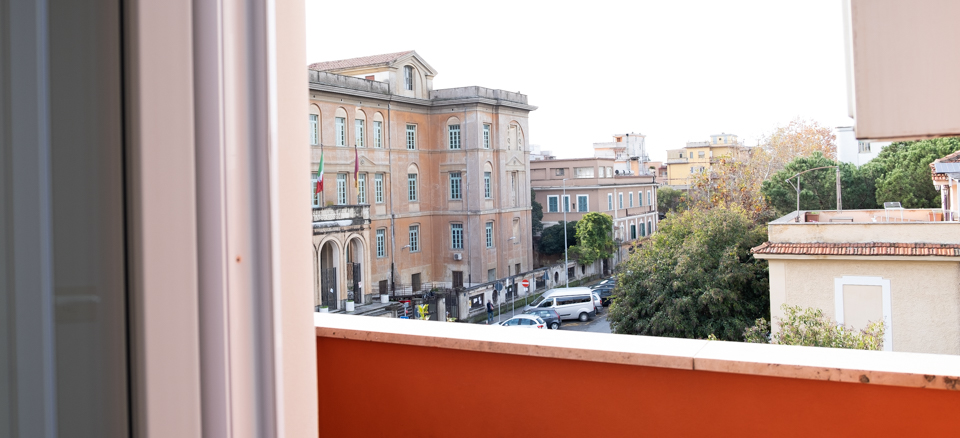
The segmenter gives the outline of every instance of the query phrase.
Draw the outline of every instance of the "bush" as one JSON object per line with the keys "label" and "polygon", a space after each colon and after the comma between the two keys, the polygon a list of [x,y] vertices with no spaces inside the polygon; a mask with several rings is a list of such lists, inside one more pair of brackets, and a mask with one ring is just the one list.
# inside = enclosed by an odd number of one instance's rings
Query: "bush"
{"label": "bush", "polygon": [[[838,324],[834,321],[825,317],[820,309],[812,308],[803,309],[798,306],[790,306],[783,304],[782,308],[785,314],[784,318],[778,318],[779,330],[772,338],[772,344],[809,346],[869,350],[881,350],[883,343],[884,325],[883,321],[877,321],[870,323],[866,329],[857,331],[850,327]],[[756,324],[744,331],[745,342],[756,343],[769,343],[768,336],[770,332],[770,325],[764,318],[756,319]]]}

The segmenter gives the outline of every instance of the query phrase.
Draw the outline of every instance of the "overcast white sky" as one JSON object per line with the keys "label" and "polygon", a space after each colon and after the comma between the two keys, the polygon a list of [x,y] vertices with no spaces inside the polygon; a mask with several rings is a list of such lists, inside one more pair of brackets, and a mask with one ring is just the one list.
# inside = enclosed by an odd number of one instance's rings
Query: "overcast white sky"
{"label": "overcast white sky", "polygon": [[852,125],[847,113],[841,8],[839,0],[749,1],[694,0],[547,2],[489,0],[480,2],[425,1],[411,2],[371,0],[347,5],[326,0],[306,0],[307,63],[416,49],[437,71],[434,89],[476,85],[524,93],[538,109],[531,113],[528,144],[537,144],[563,158],[592,156],[592,143],[610,141],[614,133],[637,132],[647,135],[648,153],[653,160],[664,160],[666,150],[681,147],[688,141],[703,141],[717,132],[736,133],[749,144],[798,116],[832,127]]}

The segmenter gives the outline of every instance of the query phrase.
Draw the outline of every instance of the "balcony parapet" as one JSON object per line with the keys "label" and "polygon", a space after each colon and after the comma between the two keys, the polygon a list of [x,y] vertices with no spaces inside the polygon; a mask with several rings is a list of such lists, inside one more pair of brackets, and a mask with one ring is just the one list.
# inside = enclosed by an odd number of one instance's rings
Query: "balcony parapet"
{"label": "balcony parapet", "polygon": [[370,209],[369,205],[332,205],[313,209],[312,219],[316,228],[317,224],[330,223],[336,223],[337,226],[362,225],[370,222]]}

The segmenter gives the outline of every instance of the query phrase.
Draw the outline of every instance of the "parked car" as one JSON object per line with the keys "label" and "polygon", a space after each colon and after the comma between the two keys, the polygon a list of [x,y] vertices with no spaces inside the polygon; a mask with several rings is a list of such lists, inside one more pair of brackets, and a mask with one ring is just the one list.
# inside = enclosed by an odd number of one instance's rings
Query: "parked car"
{"label": "parked car", "polygon": [[608,306],[610,303],[610,299],[613,293],[614,287],[613,285],[608,285],[604,286],[593,288],[593,292],[598,294],[600,296],[601,300],[603,306]]}
{"label": "parked car", "polygon": [[611,287],[615,286],[617,281],[615,276],[613,276],[603,280],[597,284],[590,287],[593,289],[610,286]]}
{"label": "parked car", "polygon": [[529,305],[524,308],[524,312],[533,308],[544,309],[551,308],[557,311],[562,320],[573,319],[578,319],[581,321],[587,321],[595,316],[597,311],[589,288],[585,287],[574,287],[572,288],[559,288],[549,290]]}
{"label": "parked car", "polygon": [[603,306],[601,298],[598,293],[595,291],[592,293],[594,304],[596,311],[597,315],[598,314],[602,311]]}
{"label": "parked car", "polygon": [[556,310],[552,309],[548,309],[534,309],[526,310],[524,314],[536,315],[543,319],[546,323],[549,328],[555,330],[559,329],[561,325],[561,319],[559,314]]}
{"label": "parked car", "polygon": [[547,324],[543,319],[536,315],[520,314],[500,323],[499,325],[506,327],[536,328],[541,329],[545,328]]}

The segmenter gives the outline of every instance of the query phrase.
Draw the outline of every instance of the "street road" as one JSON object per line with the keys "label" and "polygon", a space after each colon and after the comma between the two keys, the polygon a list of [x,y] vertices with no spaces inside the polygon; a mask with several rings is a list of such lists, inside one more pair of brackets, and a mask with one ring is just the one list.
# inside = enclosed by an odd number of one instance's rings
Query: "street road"
{"label": "street road", "polygon": [[607,320],[606,308],[601,315],[588,322],[572,321],[564,321],[561,326],[560,330],[565,330],[580,331],[598,333],[611,333],[610,323]]}

